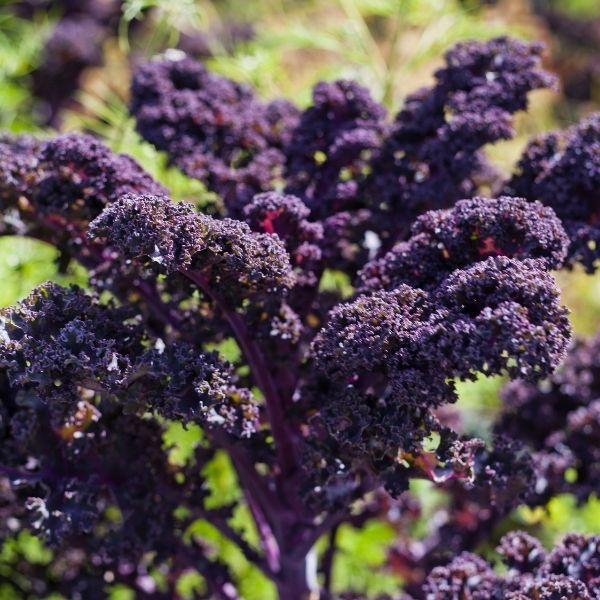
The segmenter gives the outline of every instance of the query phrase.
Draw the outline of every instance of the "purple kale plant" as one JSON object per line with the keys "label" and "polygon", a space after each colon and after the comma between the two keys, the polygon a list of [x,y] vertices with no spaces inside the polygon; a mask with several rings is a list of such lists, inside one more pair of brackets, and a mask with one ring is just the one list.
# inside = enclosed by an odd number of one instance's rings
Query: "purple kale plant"
{"label": "purple kale plant", "polygon": [[[593,597],[598,590],[597,540],[571,537],[547,555],[536,540],[516,531],[500,544],[509,570],[502,577],[470,552],[519,503],[538,504],[564,488],[541,484],[577,468],[576,494],[583,500],[599,485],[593,441],[597,431],[593,344],[574,351],[557,373],[570,345],[571,329],[552,271],[571,264],[573,235],[565,215],[543,194],[522,186],[517,193],[490,198],[476,192],[479,175],[491,172],[480,153],[482,145],[511,135],[511,114],[526,107],[527,92],[552,82],[539,66],[539,46],[502,38],[462,44],[450,51],[433,87],[414,95],[392,125],[366,89],[348,80],[316,86],[313,105],[301,112],[285,101],[261,102],[249,88],[213,74],[196,61],[171,54],[143,65],[133,78],[132,108],[141,135],[169,154],[173,163],[223,197],[224,214],[206,215],[187,202],[178,203],[129,156],[114,153],[93,137],[75,133],[42,140],[24,136],[0,139],[0,234],[29,236],[58,247],[62,269],[76,261],[89,271],[88,290],[45,283],[16,305],[0,311],[0,531],[3,540],[28,530],[54,552],[48,563],[33,563],[17,553],[0,576],[26,594],[105,599],[111,585],[124,584],[139,598],[176,598],[182,576],[199,572],[204,586],[197,597],[239,600],[238,576],[215,550],[210,537],[192,534],[199,519],[213,528],[272,583],[281,600],[335,599],[331,573],[335,543],[319,558],[314,545],[346,523],[359,523],[393,505],[408,521],[413,513],[407,490],[412,479],[427,479],[449,495],[449,517],[419,548],[396,548],[396,559],[421,574],[406,578],[406,593],[417,599]],[[492,444],[460,434],[443,415],[457,398],[456,381],[499,375],[514,380]],[[206,470],[223,455],[231,462],[241,494],[215,504]],[[174,461],[165,436],[171,424],[202,431],[187,461]],[[356,285],[346,297],[324,284],[328,272],[343,270]],[[460,517],[473,507],[486,512],[466,534]],[[545,423],[523,424],[539,403],[552,415]],[[248,515],[254,535],[239,526],[240,510]],[[539,175],[560,176],[544,163]],[[570,393],[569,409],[558,395]]]}
{"label": "purple kale plant", "polygon": [[[425,538],[416,542],[411,538],[409,529],[403,524],[390,551],[389,562],[392,568],[406,578],[406,588],[417,598],[452,598],[448,595],[432,596],[423,595],[423,576],[431,571],[430,581],[443,574],[445,588],[429,587],[439,593],[460,590],[466,598],[504,598],[507,593],[504,582],[493,581],[488,595],[481,596],[465,581],[459,581],[453,589],[447,578],[456,576],[455,567],[464,564],[463,557],[454,558],[462,552],[468,554],[493,537],[517,503],[536,507],[543,506],[556,495],[569,494],[582,504],[600,490],[600,407],[598,349],[600,342],[597,335],[590,339],[580,339],[573,343],[563,363],[550,377],[535,382],[518,379],[507,384],[501,391],[502,408],[493,426],[496,437],[495,447],[482,464],[487,471],[491,467],[503,478],[503,486],[475,486],[468,490],[452,481],[443,483],[446,503],[438,509]],[[573,598],[595,598],[596,587],[591,586],[589,595],[575,587],[582,594]],[[545,598],[533,587],[524,598]],[[516,542],[504,540],[501,552],[506,554]],[[572,571],[544,571],[544,576],[550,573],[572,575]],[[469,554],[468,560],[483,564],[479,558]],[[598,541],[592,537],[593,548],[597,548]],[[438,568],[449,563],[447,569]]]}
{"label": "purple kale plant", "polygon": [[267,104],[260,101],[249,87],[211,73],[199,62],[177,52],[171,52],[165,58],[152,61],[142,66],[133,78],[131,111],[136,115],[138,132],[159,149],[167,151],[173,162],[187,174],[203,181],[207,187],[221,196],[232,216],[239,216],[240,212],[256,193],[270,190],[275,180],[281,176],[285,159],[282,150],[288,131],[297,119],[297,110],[291,105],[280,100]]}
{"label": "purple kale plant", "polygon": [[42,14],[53,19],[58,17],[44,44],[39,63],[31,74],[31,92],[38,101],[36,118],[43,124],[55,126],[59,125],[62,110],[76,105],[74,96],[81,84],[82,76],[86,69],[103,65],[103,46],[110,37],[117,34],[122,6],[121,0],[60,0],[56,1],[44,0],[20,0],[9,4],[9,9],[21,18],[36,19]]}
{"label": "purple kale plant", "polygon": [[599,336],[593,338],[577,340],[571,348],[567,357],[559,369],[546,380],[541,381],[537,385],[520,380],[506,384],[501,393],[503,408],[494,428],[526,444],[531,449],[536,468],[535,496],[548,499],[559,493],[570,493],[582,502],[600,489],[600,395],[598,389],[600,382],[598,359]]}
{"label": "purple kale plant", "polygon": [[[10,3],[10,8],[18,17],[34,20],[42,15],[51,20],[58,17],[46,39],[37,65],[31,74],[31,93],[36,99],[36,121],[59,128],[65,109],[79,109],[77,93],[84,84],[87,70],[105,64],[104,48],[114,43],[126,30],[139,43],[152,27],[152,7],[146,5],[132,21],[124,17],[128,5],[121,0],[20,0]],[[195,57],[205,59],[217,54],[233,54],[240,45],[249,43],[257,35],[253,25],[243,21],[223,19],[209,29],[190,28],[180,33],[178,47]]]}
{"label": "purple kale plant", "polygon": [[512,114],[527,107],[528,92],[555,85],[555,79],[541,68],[541,46],[502,37],[485,42],[464,42],[445,53],[446,66],[435,73],[435,85],[412,94],[391,123],[386,118],[386,110],[373,99],[367,89],[352,81],[321,82],[314,87],[312,104],[302,112],[282,100],[266,104],[258,100],[250,89],[207,72],[200,63],[179,54],[170,54],[141,66],[133,79],[131,108],[140,135],[166,153],[174,163],[224,198],[228,215],[238,218],[253,194],[279,187],[300,198],[311,211],[312,219],[321,221],[328,243],[323,247],[331,263],[353,273],[381,247],[388,249],[397,241],[408,237],[411,223],[420,213],[453,205],[457,200],[474,196],[482,184],[495,185],[499,177],[482,155],[483,146],[513,136]]}
{"label": "purple kale plant", "polygon": [[538,200],[553,208],[561,220],[571,240],[569,251],[569,264],[581,263],[590,274],[596,270],[600,243],[600,233],[598,225],[600,213],[600,113],[595,113],[566,131],[545,134],[530,141],[517,165],[514,173],[505,185],[506,192],[524,197],[531,200]]}
{"label": "purple kale plant", "polygon": [[435,568],[429,575],[424,586],[424,599],[429,600],[453,600],[457,598],[468,600],[550,600],[554,599],[569,600],[591,600],[598,597],[600,581],[600,540],[599,536],[570,535],[547,553],[539,541],[525,532],[514,531],[503,537],[497,550],[507,570],[504,575],[498,575],[489,563],[475,555],[465,552],[457,556],[447,566]]}

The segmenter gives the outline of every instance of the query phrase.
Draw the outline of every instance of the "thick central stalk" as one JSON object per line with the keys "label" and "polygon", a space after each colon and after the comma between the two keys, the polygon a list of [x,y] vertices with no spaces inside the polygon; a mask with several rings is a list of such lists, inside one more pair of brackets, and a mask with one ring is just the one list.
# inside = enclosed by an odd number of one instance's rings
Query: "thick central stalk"
{"label": "thick central stalk", "polygon": [[210,286],[206,276],[201,272],[190,270],[185,270],[181,273],[192,281],[210,298],[221,311],[224,317],[229,324],[236,340],[245,356],[257,384],[264,396],[268,414],[271,431],[275,440],[275,444],[281,468],[285,472],[292,472],[296,466],[293,443],[286,424],[286,420],[283,410],[284,403],[280,395],[261,350],[252,338],[241,315],[227,305]]}
{"label": "thick central stalk", "polygon": [[281,556],[281,569],[280,576],[276,582],[278,596],[280,600],[319,600],[318,584],[316,574],[316,569],[317,563],[314,548],[307,556],[303,557],[284,555]]}

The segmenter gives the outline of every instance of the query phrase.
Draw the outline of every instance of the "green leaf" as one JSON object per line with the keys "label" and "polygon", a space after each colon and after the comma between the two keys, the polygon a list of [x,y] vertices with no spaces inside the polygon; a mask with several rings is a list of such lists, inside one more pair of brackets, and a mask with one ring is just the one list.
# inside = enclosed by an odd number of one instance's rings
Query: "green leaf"
{"label": "green leaf", "polygon": [[397,592],[401,580],[394,574],[386,572],[383,568],[386,558],[388,548],[395,538],[395,532],[391,525],[380,521],[371,520],[363,527],[358,529],[346,524],[341,526],[337,535],[337,542],[338,550],[335,556],[333,568],[333,580],[335,589],[341,591],[350,589],[355,591],[369,594],[388,593]]}
{"label": "green leaf", "polygon": [[169,462],[175,465],[184,466],[192,457],[195,449],[201,442],[203,438],[203,434],[201,429],[197,424],[190,423],[185,426],[181,422],[174,421],[169,423],[163,437],[164,444],[169,450]]}

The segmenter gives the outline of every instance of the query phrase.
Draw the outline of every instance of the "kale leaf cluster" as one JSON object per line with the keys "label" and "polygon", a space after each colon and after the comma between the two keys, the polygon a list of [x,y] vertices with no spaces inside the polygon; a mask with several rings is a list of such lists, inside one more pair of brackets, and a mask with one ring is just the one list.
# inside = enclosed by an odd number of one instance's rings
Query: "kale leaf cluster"
{"label": "kale leaf cluster", "polygon": [[[141,135],[223,199],[223,210],[207,216],[190,203],[178,202],[128,155],[116,154],[90,135],[73,133],[44,140],[23,136],[0,138],[0,234],[29,236],[58,247],[62,269],[77,261],[89,271],[88,290],[43,283],[17,305],[0,310],[0,537],[7,538],[28,529],[54,550],[49,564],[32,564],[18,555],[4,577],[13,584],[25,573],[34,594],[103,599],[106,585],[125,584],[140,598],[176,598],[180,575],[195,569],[204,577],[207,596],[237,600],[236,575],[219,561],[209,541],[189,533],[199,518],[209,523],[274,584],[281,599],[331,597],[326,553],[320,582],[311,550],[322,536],[395,506],[399,514],[413,514],[407,492],[411,479],[427,479],[448,494],[445,516],[417,546],[399,536],[390,561],[405,567],[406,593],[417,599],[594,598],[599,594],[598,539],[570,536],[549,554],[529,535],[513,531],[499,545],[509,571],[501,576],[471,552],[517,504],[541,505],[564,490],[585,499],[599,488],[597,340],[576,343],[568,356],[572,330],[552,271],[581,262],[589,272],[595,268],[599,161],[598,117],[593,116],[571,129],[530,142],[512,176],[504,182],[483,157],[483,146],[513,136],[513,113],[526,108],[529,91],[555,84],[541,66],[541,46],[501,37],[486,42],[465,42],[449,50],[432,86],[412,94],[392,122],[365,88],[350,80],[316,85],[311,106],[302,111],[286,101],[264,102],[248,87],[214,74],[193,58],[172,52],[140,66],[133,78],[131,109]],[[500,375],[510,378],[492,444],[462,435],[444,412],[457,398],[456,381]],[[225,453],[238,479],[241,497],[215,507],[204,469]],[[203,430],[187,462],[174,461],[164,435],[172,422]],[[256,543],[235,525],[241,508],[256,524]],[[326,282],[343,276],[348,291]]]}

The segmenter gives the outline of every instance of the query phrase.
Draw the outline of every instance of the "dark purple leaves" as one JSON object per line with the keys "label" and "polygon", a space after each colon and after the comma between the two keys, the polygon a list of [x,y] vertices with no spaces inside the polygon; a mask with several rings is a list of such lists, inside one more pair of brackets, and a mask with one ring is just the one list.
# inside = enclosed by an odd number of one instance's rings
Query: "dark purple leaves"
{"label": "dark purple leaves", "polygon": [[546,134],[532,140],[526,148],[511,179],[507,182],[505,188],[508,193],[521,196],[531,201],[537,200],[552,208],[562,221],[571,242],[568,255],[569,264],[580,262],[589,273],[596,269],[600,239],[598,224],[600,213],[600,114],[597,113],[566,131]]}
{"label": "dark purple leaves", "polygon": [[451,600],[459,597],[474,600],[499,600],[503,599],[520,600],[582,600],[595,598],[598,591],[598,578],[600,566],[600,557],[598,550],[600,539],[596,536],[583,536],[569,535],[546,556],[538,540],[523,532],[516,531],[503,536],[498,549],[509,570],[505,575],[498,575],[489,564],[476,555],[464,553],[455,558],[447,566],[437,567],[430,573],[423,590],[426,600]]}
{"label": "dark purple leaves", "polygon": [[210,73],[198,62],[180,53],[174,53],[143,65],[136,73],[133,80],[131,109],[137,120],[137,128],[141,135],[160,149],[168,152],[174,162],[188,174],[205,182],[208,188],[222,196],[230,212],[238,216],[241,209],[256,193],[270,189],[276,178],[281,175],[285,158],[281,150],[283,141],[296,120],[296,110],[288,104],[277,102],[270,105],[259,101],[248,87]]}
{"label": "dark purple leaves", "polygon": [[288,255],[279,238],[274,235],[251,232],[247,224],[230,219],[217,220],[205,215],[196,213],[190,205],[173,203],[167,196],[139,196],[127,195],[106,210],[90,225],[90,236],[103,238],[129,258],[147,257],[167,272],[182,271],[193,271],[198,273],[201,280],[223,296],[238,300],[245,296],[274,295],[283,293],[293,285],[294,279]]}
{"label": "dark purple leaves", "polygon": [[544,269],[558,269],[565,257],[568,241],[560,222],[552,210],[544,207],[539,203],[528,204],[523,198],[500,197],[497,201],[481,198],[460,201],[450,210],[431,211],[417,219],[411,229],[412,235],[407,241],[399,243],[382,257],[367,264],[360,275],[363,289],[393,288],[402,283],[425,288],[436,285],[453,270],[494,256],[541,259]]}
{"label": "dark purple leaves", "polygon": [[[424,438],[439,427],[429,409],[455,400],[452,378],[470,378],[479,372],[489,375],[508,373],[511,377],[540,378],[552,372],[564,356],[571,332],[566,309],[560,305],[559,290],[547,269],[561,262],[566,240],[560,224],[552,212],[519,199],[503,198],[496,200],[479,199],[460,202],[451,210],[426,213],[415,225],[415,236],[400,245],[405,252],[392,251],[380,262],[392,265],[385,280],[388,290],[359,295],[353,302],[337,306],[330,314],[326,325],[316,336],[311,347],[316,371],[326,379],[316,380],[306,392],[320,411],[325,424],[338,442],[355,454],[359,448],[374,461],[415,452]],[[420,250],[411,255],[411,246]]]}

